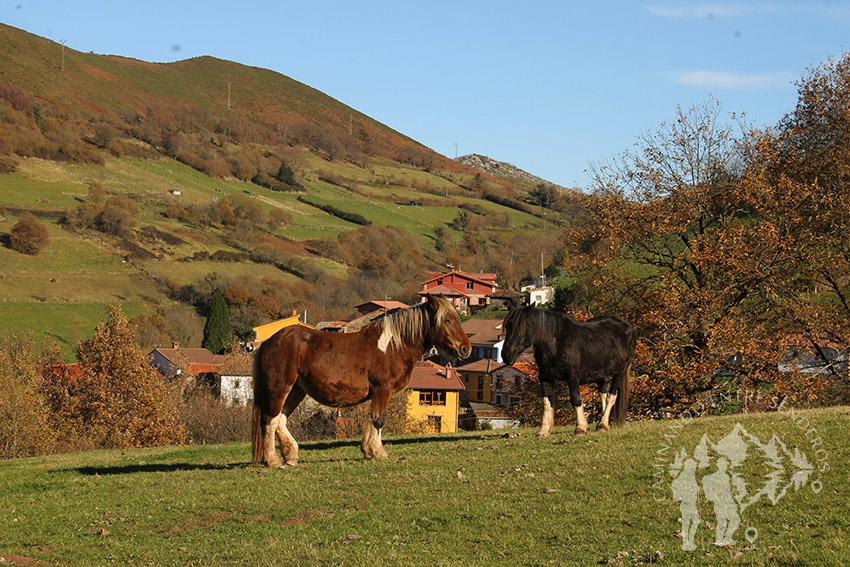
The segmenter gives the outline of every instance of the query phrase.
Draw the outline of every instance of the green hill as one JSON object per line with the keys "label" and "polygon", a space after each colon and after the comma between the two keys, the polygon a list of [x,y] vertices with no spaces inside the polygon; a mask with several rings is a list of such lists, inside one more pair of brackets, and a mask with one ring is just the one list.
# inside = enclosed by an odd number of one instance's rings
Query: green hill
{"label": "green hill", "polygon": [[[199,342],[197,327],[212,294],[239,285],[250,293],[244,304],[231,306],[242,330],[294,310],[307,311],[310,322],[352,316],[352,305],[379,296],[413,302],[426,272],[452,264],[466,270],[498,272],[506,289],[539,272],[541,250],[553,263],[558,260],[557,230],[578,209],[573,205],[541,208],[528,187],[512,184],[450,160],[314,89],[275,72],[205,57],[165,65],[65,49],[63,70],[60,44],[0,24],[0,199],[0,271],[0,331],[21,331],[58,340],[69,359],[74,342],[90,333],[108,302],[126,303],[129,314],[162,314],[169,323],[171,338],[190,345]],[[52,240],[39,256],[25,256],[7,246],[11,228],[25,210],[33,213],[48,226]],[[123,207],[120,225],[103,219]],[[281,163],[296,175],[280,182]]]}

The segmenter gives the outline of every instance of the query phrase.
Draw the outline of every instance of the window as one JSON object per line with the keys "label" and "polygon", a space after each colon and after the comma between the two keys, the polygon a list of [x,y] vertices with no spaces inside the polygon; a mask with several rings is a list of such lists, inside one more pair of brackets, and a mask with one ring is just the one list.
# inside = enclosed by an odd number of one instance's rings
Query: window
{"label": "window", "polygon": [[473,282],[467,282],[466,284],[466,288],[467,290],[471,290],[475,287],[474,286]]}
{"label": "window", "polygon": [[446,395],[445,391],[425,390],[419,391],[419,405],[446,405]]}

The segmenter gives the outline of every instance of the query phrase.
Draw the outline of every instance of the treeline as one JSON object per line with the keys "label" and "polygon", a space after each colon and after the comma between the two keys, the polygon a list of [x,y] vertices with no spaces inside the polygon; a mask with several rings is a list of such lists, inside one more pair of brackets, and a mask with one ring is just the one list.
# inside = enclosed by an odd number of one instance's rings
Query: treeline
{"label": "treeline", "polygon": [[363,226],[367,226],[371,224],[371,222],[360,214],[344,211],[330,204],[326,204],[318,203],[304,196],[299,196],[298,200],[306,204],[319,209],[345,221]]}
{"label": "treeline", "polygon": [[580,315],[612,311],[631,319],[639,338],[634,390],[638,413],[656,416],[661,409],[682,410],[717,389],[761,393],[798,405],[849,402],[847,356],[850,333],[850,265],[850,194],[846,191],[850,161],[850,55],[815,68],[799,82],[797,106],[772,129],[744,128],[740,134],[724,119],[717,101],[677,112],[673,120],[642,136],[636,148],[596,170],[593,193],[585,198],[587,214],[563,234],[572,280],[561,306]]}

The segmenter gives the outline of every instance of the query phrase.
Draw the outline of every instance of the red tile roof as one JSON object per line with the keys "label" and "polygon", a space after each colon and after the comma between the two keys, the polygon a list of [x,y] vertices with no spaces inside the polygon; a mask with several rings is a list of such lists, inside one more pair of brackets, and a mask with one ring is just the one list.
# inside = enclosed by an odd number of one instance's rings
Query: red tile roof
{"label": "red tile roof", "polygon": [[458,376],[457,372],[454,368],[446,367],[430,362],[425,361],[416,363],[413,369],[409,383],[409,387],[418,390],[434,390],[457,391],[466,389]]}

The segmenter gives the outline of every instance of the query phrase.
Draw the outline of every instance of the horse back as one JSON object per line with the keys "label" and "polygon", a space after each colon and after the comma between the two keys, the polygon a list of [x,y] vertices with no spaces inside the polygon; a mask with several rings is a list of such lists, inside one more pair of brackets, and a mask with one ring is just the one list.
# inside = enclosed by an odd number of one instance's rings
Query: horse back
{"label": "horse back", "polygon": [[572,320],[566,322],[557,338],[558,363],[577,375],[583,381],[591,381],[608,378],[613,373],[623,372],[630,365],[634,354],[635,342],[635,334],[632,325],[625,320],[614,315],[601,315],[584,322]]}

